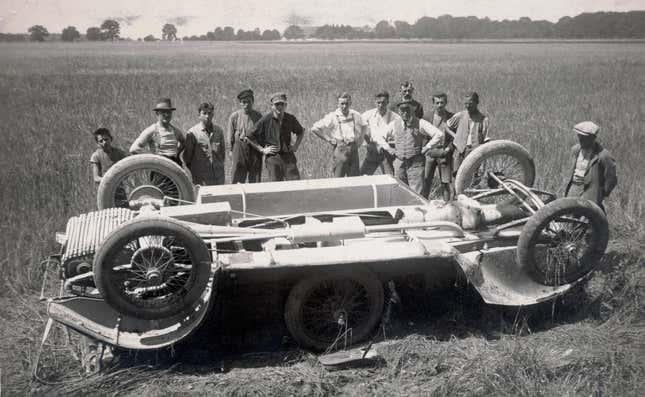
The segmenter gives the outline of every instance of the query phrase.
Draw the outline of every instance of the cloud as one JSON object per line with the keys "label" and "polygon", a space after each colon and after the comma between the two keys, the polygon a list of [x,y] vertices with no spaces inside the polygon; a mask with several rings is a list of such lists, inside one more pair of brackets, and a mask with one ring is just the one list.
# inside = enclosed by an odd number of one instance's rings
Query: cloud
{"label": "cloud", "polygon": [[104,18],[107,19],[111,19],[116,21],[123,25],[130,26],[142,17],[142,15],[132,15],[128,16],[114,17]]}
{"label": "cloud", "polygon": [[173,24],[177,26],[183,26],[187,25],[190,21],[196,18],[195,16],[179,16],[167,20],[167,23]]}

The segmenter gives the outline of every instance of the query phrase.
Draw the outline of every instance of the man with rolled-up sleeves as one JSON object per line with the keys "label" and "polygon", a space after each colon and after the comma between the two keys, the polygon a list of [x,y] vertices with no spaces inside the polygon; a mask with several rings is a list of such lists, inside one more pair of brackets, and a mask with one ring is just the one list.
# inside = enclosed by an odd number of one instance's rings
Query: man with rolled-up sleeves
{"label": "man with rolled-up sleeves", "polygon": [[444,142],[444,132],[427,121],[414,116],[414,104],[410,101],[402,101],[397,104],[401,118],[388,125],[383,136],[393,136],[395,144],[394,149],[386,141],[379,137],[377,141],[381,148],[396,157],[394,164],[394,173],[397,178],[409,185],[411,189],[417,193],[422,194],[424,182],[424,175],[425,153],[430,150],[442,147]]}
{"label": "man with rolled-up sleeves", "polygon": [[359,161],[358,148],[361,144],[368,129],[367,125],[363,120],[360,113],[350,108],[351,104],[351,94],[344,92],[337,97],[338,107],[336,110],[326,115],[312,126],[311,132],[320,138],[332,145],[334,149],[333,156],[334,162],[333,169],[334,177],[359,176]]}

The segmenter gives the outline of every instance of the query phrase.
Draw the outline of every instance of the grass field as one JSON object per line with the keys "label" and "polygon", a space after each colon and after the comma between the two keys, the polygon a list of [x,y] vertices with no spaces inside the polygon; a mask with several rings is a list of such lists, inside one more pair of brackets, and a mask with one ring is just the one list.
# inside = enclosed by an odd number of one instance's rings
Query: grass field
{"label": "grass field", "polygon": [[[343,90],[353,94],[353,107],[361,112],[373,106],[373,93],[385,89],[395,94],[402,79],[414,82],[416,98],[429,110],[432,92],[447,91],[451,110],[460,110],[460,96],[471,89],[480,93],[482,110],[491,117],[491,137],[517,140],[533,154],[538,168],[537,187],[563,193],[569,147],[577,140],[569,129],[577,122],[590,119],[602,125],[601,140],[617,160],[619,185],[607,203],[612,235],[609,258],[584,292],[583,303],[546,326],[542,321],[533,335],[522,337],[502,325],[470,322],[458,338],[433,338],[437,328],[417,328],[418,333],[404,338],[387,358],[385,368],[326,374],[309,356],[274,360],[267,366],[249,362],[224,375],[207,366],[193,373],[185,370],[135,368],[91,379],[79,386],[59,386],[54,392],[80,394],[95,387],[110,395],[119,388],[135,395],[159,395],[164,388],[179,394],[199,394],[202,386],[214,394],[262,395],[285,394],[329,395],[339,393],[366,395],[424,394],[431,391],[438,395],[626,395],[643,391],[644,366],[643,251],[645,236],[645,165],[643,155],[645,112],[645,43],[525,43],[317,43],[313,44],[255,43],[149,43],[0,44],[0,123],[3,142],[0,159],[0,225],[2,257],[0,299],[0,362],[2,391],[11,394],[47,394],[47,389],[30,382],[29,372],[44,323],[43,305],[35,300],[41,278],[40,259],[55,249],[54,232],[63,230],[68,217],[95,207],[95,188],[91,180],[88,160],[95,146],[90,132],[100,126],[109,127],[116,136],[115,144],[126,149],[140,131],[155,120],[151,109],[158,97],[169,96],[178,109],[173,122],[184,130],[196,123],[197,105],[206,100],[216,105],[215,121],[222,126],[236,106],[235,93],[250,86],[256,93],[256,109],[267,111],[269,93],[283,89],[289,97],[288,109],[307,127],[335,107],[336,94]],[[331,176],[330,148],[308,135],[297,157],[304,179]],[[502,338],[489,338],[490,331],[502,331]]]}

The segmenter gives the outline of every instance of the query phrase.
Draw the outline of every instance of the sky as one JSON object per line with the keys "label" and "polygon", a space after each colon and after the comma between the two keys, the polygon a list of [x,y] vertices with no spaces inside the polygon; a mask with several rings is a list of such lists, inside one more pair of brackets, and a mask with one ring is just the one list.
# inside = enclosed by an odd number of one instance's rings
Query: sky
{"label": "sky", "polygon": [[291,15],[302,18],[314,26],[329,24],[348,24],[354,26],[374,25],[381,20],[401,20],[413,23],[422,16],[437,17],[441,15],[488,17],[493,20],[518,19],[525,16],[535,20],[547,20],[555,22],[563,16],[574,16],[584,12],[645,10],[645,0],[396,0],[392,1],[368,0],[178,0],[0,0],[0,33],[24,33],[32,25],[40,24],[46,27],[50,33],[59,32],[67,26],[74,26],[83,34],[89,26],[99,26],[105,18],[116,19],[121,24],[121,37],[139,38],[151,34],[161,37],[161,27],[166,23],[173,23],[177,28],[179,37],[204,34],[218,26],[231,26],[237,29],[251,30],[257,27],[262,30],[276,28],[283,32]]}

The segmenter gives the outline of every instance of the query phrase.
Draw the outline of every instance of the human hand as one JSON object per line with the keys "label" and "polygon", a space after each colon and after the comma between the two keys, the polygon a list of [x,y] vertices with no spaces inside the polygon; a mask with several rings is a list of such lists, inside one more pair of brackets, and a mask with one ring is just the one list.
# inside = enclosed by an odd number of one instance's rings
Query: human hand
{"label": "human hand", "polygon": [[263,147],[262,152],[263,154],[268,155],[273,155],[277,153],[278,151],[278,147],[274,145],[269,145],[265,147]]}

